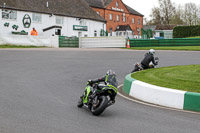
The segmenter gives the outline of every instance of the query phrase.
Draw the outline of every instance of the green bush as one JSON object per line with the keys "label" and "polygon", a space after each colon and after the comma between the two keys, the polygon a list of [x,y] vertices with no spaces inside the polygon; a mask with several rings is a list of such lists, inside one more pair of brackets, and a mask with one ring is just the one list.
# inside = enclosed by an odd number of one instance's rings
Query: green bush
{"label": "green bush", "polygon": [[183,38],[196,36],[200,36],[200,25],[196,25],[198,26],[178,26],[174,28],[173,33],[173,38]]}

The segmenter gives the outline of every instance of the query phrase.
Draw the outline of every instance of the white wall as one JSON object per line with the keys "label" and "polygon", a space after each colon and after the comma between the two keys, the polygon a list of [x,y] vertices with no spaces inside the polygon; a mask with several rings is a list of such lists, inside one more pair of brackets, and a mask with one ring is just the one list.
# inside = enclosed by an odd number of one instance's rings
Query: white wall
{"label": "white wall", "polygon": [[0,38],[0,45],[10,44],[11,45],[15,45],[28,46],[32,45],[33,46],[40,46],[55,47],[55,48],[59,47],[58,36],[52,36],[48,37],[44,36],[35,36],[19,35],[1,35]]}
{"label": "white wall", "polygon": [[[33,27],[35,27],[38,32],[38,35],[44,35],[43,31],[41,30],[50,26],[56,25],[55,24],[55,19],[53,17],[49,17],[49,15],[43,14],[42,15],[42,22],[40,23],[36,23],[32,22],[30,28],[24,28],[23,23],[22,21],[25,14],[28,14],[32,19],[32,14],[31,12],[27,12],[17,11],[17,20],[4,19],[3,20],[1,15],[0,19],[0,23],[1,23],[0,27],[2,30],[1,29],[0,34],[11,34],[12,31],[16,31],[17,30],[12,29],[13,24],[14,25],[18,25],[19,27],[17,31],[21,32],[20,31],[24,30],[29,33],[30,36],[30,33]],[[7,22],[9,23],[9,27],[4,27],[4,23],[5,23]],[[1,8],[0,11],[2,12]],[[1,12],[0,14],[2,14]]]}
{"label": "white wall", "polygon": [[[19,27],[17,31],[19,31],[19,32],[23,30],[24,30],[30,34],[31,31],[34,26],[38,32],[38,36],[52,36],[52,35],[55,31],[55,29],[53,29],[49,31],[43,32],[43,29],[47,28],[51,26],[58,25],[57,23],[56,25],[56,16],[54,15],[50,17],[50,15],[48,14],[42,14],[42,22],[40,23],[36,23],[32,22],[30,28],[24,28],[23,23],[22,21],[25,14],[28,14],[31,18],[32,20],[32,12],[29,12],[17,11],[17,20],[3,19],[2,18],[2,9],[0,9],[0,34],[11,34],[12,31],[16,31],[17,30],[12,29],[13,24],[14,25],[18,25]],[[88,31],[77,31],[73,30],[73,25],[80,25],[80,23],[79,19],[70,17],[64,17],[64,24],[59,25],[62,26],[61,35],[66,36],[78,36],[78,32],[82,32],[82,36],[83,38],[85,34],[89,36],[87,37],[94,37],[94,31],[96,30],[98,34],[96,35],[99,36],[100,36],[100,30],[103,29],[105,30],[106,28],[106,24],[103,22],[96,21],[85,19],[85,26],[88,26]],[[9,23],[9,27],[4,27],[4,23],[5,23],[7,22]],[[104,24],[104,28],[103,26]]]}
{"label": "white wall", "polygon": [[83,37],[85,38],[80,38],[79,41],[79,47],[82,48],[89,48],[98,47],[96,48],[101,47],[121,47],[119,48],[124,47],[126,47],[126,38],[124,37],[86,37],[88,38]]}
{"label": "white wall", "polygon": [[156,32],[155,35],[155,37],[160,37],[160,32]]}
{"label": "white wall", "polygon": [[173,30],[166,30],[162,31],[164,32],[164,39],[172,39],[173,37]]}
{"label": "white wall", "polygon": [[172,39],[173,37],[173,30],[159,30],[157,31],[156,32],[155,37],[160,37],[160,33],[163,32],[164,34],[164,39]]}
{"label": "white wall", "polygon": [[180,91],[178,90],[161,87],[149,84],[136,80],[137,81],[133,81],[132,84],[131,88],[130,93],[129,95],[141,100],[144,101],[155,104],[165,106],[174,108],[183,109],[184,101],[184,97],[185,91]]}

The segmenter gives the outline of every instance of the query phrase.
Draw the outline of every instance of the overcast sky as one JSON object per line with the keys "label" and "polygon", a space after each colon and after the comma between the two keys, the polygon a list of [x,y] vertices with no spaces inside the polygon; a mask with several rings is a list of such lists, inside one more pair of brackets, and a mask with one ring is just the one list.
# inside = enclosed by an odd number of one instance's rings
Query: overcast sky
{"label": "overcast sky", "polygon": [[[149,16],[151,12],[151,9],[154,7],[158,7],[158,0],[122,0],[123,2],[131,7],[142,14],[149,20],[150,17]],[[182,5],[186,4],[184,3],[189,3],[191,2],[197,4],[199,7],[200,5],[200,0],[171,0],[171,2],[176,4],[177,5],[181,4]]]}

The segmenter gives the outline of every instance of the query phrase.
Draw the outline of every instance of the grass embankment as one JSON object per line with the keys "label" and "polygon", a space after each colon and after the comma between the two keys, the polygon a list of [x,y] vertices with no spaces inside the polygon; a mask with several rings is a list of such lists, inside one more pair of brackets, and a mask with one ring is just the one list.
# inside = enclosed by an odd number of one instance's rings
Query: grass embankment
{"label": "grass embankment", "polygon": [[200,38],[200,36],[196,36],[194,37],[187,37],[190,38]]}
{"label": "grass embankment", "polygon": [[48,48],[44,46],[24,46],[10,45],[0,45],[0,48]]}
{"label": "grass embankment", "polygon": [[151,49],[160,50],[177,50],[192,51],[200,51],[200,46],[179,46],[169,47],[165,46],[167,47],[132,47],[128,49],[133,50],[147,50]]}
{"label": "grass embankment", "polygon": [[181,90],[192,92],[196,92],[200,93],[200,65],[188,65],[186,66],[180,66],[166,67],[162,68],[150,69],[139,72],[132,74],[132,77],[135,79],[148,83],[159,86],[164,87]]}

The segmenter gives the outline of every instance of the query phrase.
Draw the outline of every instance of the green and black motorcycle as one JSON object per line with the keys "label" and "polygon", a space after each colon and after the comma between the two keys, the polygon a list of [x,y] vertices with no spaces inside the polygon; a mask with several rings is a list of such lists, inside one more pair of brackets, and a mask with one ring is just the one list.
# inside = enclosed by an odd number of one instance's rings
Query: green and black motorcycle
{"label": "green and black motorcycle", "polygon": [[[92,85],[88,84],[87,85],[83,94],[80,98],[77,105],[79,108],[83,107],[83,106],[89,109],[92,113],[92,114],[97,116],[101,114],[107,107],[114,104],[114,103],[111,102],[110,97],[114,94],[115,96],[118,90],[114,86],[110,85],[100,84],[97,83]],[[96,88],[98,89],[93,89]]]}

